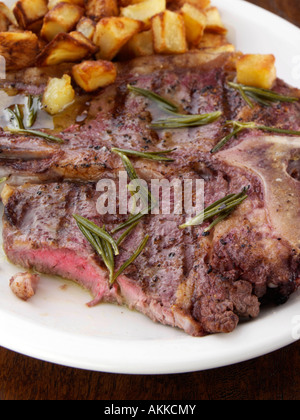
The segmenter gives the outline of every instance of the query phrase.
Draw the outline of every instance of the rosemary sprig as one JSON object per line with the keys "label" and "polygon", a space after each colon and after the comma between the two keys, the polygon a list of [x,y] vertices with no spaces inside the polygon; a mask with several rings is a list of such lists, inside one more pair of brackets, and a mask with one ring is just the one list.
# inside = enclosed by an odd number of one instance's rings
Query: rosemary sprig
{"label": "rosemary sprig", "polygon": [[114,260],[113,253],[111,252],[107,252],[107,249],[110,248],[110,251],[112,251],[110,244],[106,243],[106,250],[105,247],[105,241],[100,238],[100,237],[96,235],[79,222],[77,222],[77,225],[81,232],[85,237],[94,249],[98,254],[102,258],[105,265],[109,271],[110,275],[110,283],[112,282],[114,274]]}
{"label": "rosemary sprig", "polygon": [[127,86],[127,87],[129,91],[130,91],[143,96],[155,102],[162,108],[165,110],[169,111],[176,112],[178,111],[178,107],[173,103],[157,94],[149,90],[148,90],[130,85]]}
{"label": "rosemary sprig", "polygon": [[146,246],[150,237],[151,236],[147,235],[146,236],[142,241],[135,252],[133,254],[120,268],[114,276],[113,281],[114,281],[131,265],[138,257],[142,252]]}
{"label": "rosemary sprig", "polygon": [[19,134],[28,135],[45,139],[51,142],[60,143],[64,143],[64,140],[60,138],[41,131],[37,130],[30,129],[34,123],[37,117],[37,113],[39,108],[39,99],[28,96],[27,102],[25,106],[27,111],[27,115],[26,128],[24,122],[24,117],[21,110],[20,105],[15,105],[14,110],[7,108],[5,110],[11,114],[10,122],[14,127],[7,127],[6,130],[13,134]]}
{"label": "rosemary sprig", "polygon": [[27,114],[26,125],[27,128],[31,128],[34,124],[36,121],[38,112],[40,109],[40,98],[38,97],[34,97],[30,94],[27,98],[25,105],[26,113]]}
{"label": "rosemary sprig", "polygon": [[31,136],[42,138],[52,142],[60,143],[60,144],[64,143],[64,140],[60,138],[38,130],[29,129],[13,128],[7,128],[7,130],[13,134],[18,134],[29,135],[33,135]]}
{"label": "rosemary sprig", "polygon": [[232,138],[238,134],[242,131],[248,129],[253,129],[260,130],[268,132],[272,132],[280,134],[284,134],[291,135],[300,136],[300,131],[290,130],[286,129],[282,129],[275,127],[266,126],[257,124],[254,122],[245,122],[233,121],[229,121],[225,124],[233,127],[233,131],[222,139],[211,151],[211,153],[215,153],[222,149],[228,142]]}
{"label": "rosemary sprig", "polygon": [[228,82],[228,85],[232,88],[239,91],[239,92],[247,104],[252,108],[254,108],[254,103],[249,99],[252,99],[256,102],[260,104],[260,105],[269,106],[273,103],[278,102],[286,102],[291,103],[299,100],[299,98],[283,95],[277,93],[271,90],[259,88],[254,87],[236,83],[232,82]]}
{"label": "rosemary sprig", "polygon": [[85,218],[76,214],[73,215],[73,216],[77,223],[78,224],[79,224],[85,228],[90,232],[100,238],[107,242],[111,245],[115,255],[119,255],[119,252],[118,247],[115,241],[111,236],[110,234],[106,232],[106,230],[96,225],[96,224]]}
{"label": "rosemary sprig", "polygon": [[188,227],[201,225],[205,222],[210,220],[216,217],[209,227],[204,230],[203,237],[209,235],[211,229],[219,223],[226,218],[248,197],[247,193],[250,187],[245,187],[240,193],[236,194],[231,194],[221,199],[209,206],[205,209],[198,215],[194,218],[188,222],[179,227],[180,229],[184,229]]}
{"label": "rosemary sprig", "polygon": [[119,153],[123,154],[127,156],[137,157],[149,160],[159,161],[166,162],[173,162],[174,160],[160,155],[168,154],[172,152],[177,149],[155,152],[142,152],[131,150],[115,148],[114,147],[111,151],[115,153]]}
{"label": "rosemary sprig", "polygon": [[175,117],[172,117],[163,119],[159,119],[152,123],[150,127],[154,129],[171,129],[184,128],[200,126],[211,124],[221,117],[222,113],[222,112],[218,111],[206,114],[192,115],[179,114]]}
{"label": "rosemary sprig", "polygon": [[21,128],[19,129],[24,129],[23,118],[21,110],[19,105],[15,105],[13,110],[9,108],[6,108],[6,110],[4,110],[10,114],[10,122],[16,129]]}

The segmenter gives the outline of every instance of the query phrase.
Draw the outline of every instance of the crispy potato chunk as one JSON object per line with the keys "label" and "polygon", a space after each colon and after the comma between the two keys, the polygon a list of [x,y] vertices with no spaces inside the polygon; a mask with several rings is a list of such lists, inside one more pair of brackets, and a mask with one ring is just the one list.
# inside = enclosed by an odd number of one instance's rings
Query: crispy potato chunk
{"label": "crispy potato chunk", "polygon": [[5,15],[11,24],[15,26],[18,26],[18,23],[14,15],[13,11],[9,8],[2,2],[0,2],[0,12]]}
{"label": "crispy potato chunk", "polygon": [[60,3],[55,6],[46,14],[41,32],[41,36],[50,42],[58,34],[64,32],[68,32],[72,30],[76,25],[82,17],[84,13],[84,9],[76,5],[67,3]]}
{"label": "crispy potato chunk", "polygon": [[144,22],[147,27],[144,29],[150,29],[151,25],[151,19],[153,16],[166,10],[166,0],[147,0],[140,3],[130,5],[124,8],[120,8],[120,15],[126,17]]}
{"label": "crispy potato chunk", "polygon": [[96,26],[95,22],[91,19],[86,17],[83,17],[78,23],[76,29],[79,33],[80,32],[87,38],[91,41],[92,41],[95,33]]}
{"label": "crispy potato chunk", "polygon": [[182,7],[186,4],[189,4],[200,9],[205,9],[211,6],[211,1],[209,0],[167,0],[168,6],[172,11],[172,9],[176,10]]}
{"label": "crispy potato chunk", "polygon": [[203,36],[207,20],[206,14],[197,8],[188,3],[186,3],[181,9],[181,13],[183,17],[185,23],[186,35],[187,40],[191,45],[197,46],[201,40]]}
{"label": "crispy potato chunk", "polygon": [[33,33],[29,31],[22,32],[4,32],[0,33],[0,56],[3,56],[6,61],[6,70],[16,70],[25,68],[34,65],[39,51],[39,42],[37,36]]}
{"label": "crispy potato chunk", "polygon": [[136,57],[149,56],[154,54],[153,41],[153,37],[152,30],[147,30],[134,35],[122,49],[120,53],[121,59],[130,59]]}
{"label": "crispy potato chunk", "polygon": [[205,12],[207,17],[206,30],[206,31],[213,32],[221,34],[225,34],[228,32],[223,23],[221,17],[219,10],[215,7],[211,7],[205,10]]}
{"label": "crispy potato chunk", "polygon": [[205,49],[207,53],[208,52],[212,52],[216,53],[221,52],[233,52],[235,51],[235,47],[233,44],[229,43],[225,35],[212,33],[207,32],[209,33],[204,32],[204,34],[200,42],[197,47],[199,49]]}
{"label": "crispy potato chunk", "polygon": [[272,55],[248,54],[244,55],[238,59],[236,64],[237,68],[237,77],[238,83],[259,88],[270,89],[276,79],[277,75],[275,63],[275,57]]}
{"label": "crispy potato chunk", "polygon": [[28,29],[32,25],[42,20],[48,11],[47,0],[19,0],[15,5],[13,12],[20,27],[24,29]]}
{"label": "crispy potato chunk", "polygon": [[75,92],[72,86],[71,81],[71,77],[65,74],[62,78],[50,78],[47,85],[43,95],[42,104],[45,110],[51,115],[55,115],[61,112],[69,105],[74,101],[75,97]]}
{"label": "crispy potato chunk", "polygon": [[97,24],[95,34],[93,40],[95,45],[99,46],[99,51],[97,55],[98,59],[108,60],[112,60],[116,56],[119,51],[134,35],[142,30],[143,26],[142,22],[132,19],[124,17],[111,17],[101,19]]}
{"label": "crispy potato chunk", "polygon": [[119,14],[118,0],[89,0],[87,1],[86,10],[86,16],[98,22],[101,18],[105,17],[118,16]]}
{"label": "crispy potato chunk", "polygon": [[69,34],[65,33],[61,33],[56,36],[44,49],[37,58],[37,66],[46,66],[57,65],[66,62],[76,62],[84,59],[89,57],[95,53],[97,49],[92,43],[79,32],[74,37],[74,32]]}
{"label": "crispy potato chunk", "polygon": [[159,54],[170,54],[183,53],[187,51],[187,44],[186,39],[185,26],[183,17],[180,14],[167,10],[152,18],[152,29],[153,35],[154,51]]}
{"label": "crispy potato chunk", "polygon": [[115,65],[109,61],[99,60],[97,61],[85,61],[79,64],[74,66],[72,70],[72,74],[75,81],[81,88],[87,92],[92,92],[98,89],[109,85],[115,82],[117,75],[117,70]]}
{"label": "crispy potato chunk", "polygon": [[4,14],[0,11],[0,32],[6,32],[8,30],[10,23],[6,15]]}
{"label": "crispy potato chunk", "polygon": [[73,4],[79,6],[83,8],[85,8],[85,0],[49,0],[48,5],[48,9],[50,10],[57,5],[57,4],[62,2],[67,3]]}

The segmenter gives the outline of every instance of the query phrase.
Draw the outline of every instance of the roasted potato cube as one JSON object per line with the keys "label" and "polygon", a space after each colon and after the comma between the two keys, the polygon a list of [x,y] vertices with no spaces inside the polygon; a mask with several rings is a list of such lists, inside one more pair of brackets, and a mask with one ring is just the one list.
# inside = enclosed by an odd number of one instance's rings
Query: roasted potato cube
{"label": "roasted potato cube", "polygon": [[233,44],[229,43],[225,35],[220,34],[208,33],[204,32],[204,34],[200,42],[197,47],[199,49],[205,49],[207,53],[211,51],[215,53],[222,52],[233,52],[235,51],[235,47]]}
{"label": "roasted potato cube", "polygon": [[23,32],[4,32],[0,33],[0,56],[3,56],[6,61],[6,70],[13,70],[22,69],[34,65],[39,51],[39,42],[37,36],[33,33],[29,31],[25,31]]}
{"label": "roasted potato cube", "polygon": [[46,14],[41,32],[41,36],[50,42],[58,34],[64,32],[68,32],[72,30],[76,25],[82,17],[84,13],[84,9],[76,5],[67,3],[59,3],[54,7]]}
{"label": "roasted potato cube", "polygon": [[170,54],[183,53],[187,51],[187,44],[186,39],[185,26],[183,18],[180,14],[167,10],[152,18],[152,25],[153,39],[154,51],[159,54]]}
{"label": "roasted potato cube", "polygon": [[238,59],[236,64],[237,68],[237,81],[242,84],[266,89],[270,89],[273,85],[276,79],[277,75],[275,63],[275,57],[272,55],[248,54],[244,55]]}
{"label": "roasted potato cube", "polygon": [[205,10],[205,12],[207,17],[206,30],[206,31],[211,32],[213,32],[221,34],[225,34],[228,32],[223,23],[221,17],[219,10],[215,7],[211,7]]}
{"label": "roasted potato cube", "polygon": [[13,12],[20,27],[24,29],[28,29],[32,25],[42,20],[48,11],[47,0],[19,0],[15,5]]}
{"label": "roasted potato cube", "polygon": [[183,17],[185,25],[186,35],[187,40],[191,45],[197,46],[203,36],[206,24],[206,14],[197,8],[187,3],[181,8],[181,13]]}
{"label": "roasted potato cube", "polygon": [[47,85],[43,95],[42,104],[45,110],[51,115],[55,115],[61,112],[69,105],[74,101],[75,97],[75,92],[72,86],[71,81],[71,77],[65,74],[62,78],[50,78]]}
{"label": "roasted potato cube", "polygon": [[77,31],[82,33],[85,37],[92,41],[94,36],[96,26],[95,22],[91,19],[86,17],[83,17],[78,23],[76,29]]}
{"label": "roasted potato cube", "polygon": [[111,17],[101,19],[97,24],[95,34],[93,40],[95,45],[99,46],[99,51],[97,55],[98,59],[108,60],[108,61],[113,59],[119,51],[134,35],[142,30],[143,26],[142,22],[132,19],[124,17]]}
{"label": "roasted potato cube", "polygon": [[130,5],[124,8],[120,8],[120,15],[126,17],[144,22],[147,27],[144,29],[150,29],[151,25],[151,19],[153,16],[162,12],[166,9],[166,0],[147,0],[140,3]]}
{"label": "roasted potato cube", "polygon": [[81,88],[87,92],[91,92],[103,87],[107,86],[115,82],[117,75],[117,70],[115,65],[109,61],[99,60],[97,61],[85,61],[79,64],[74,66],[72,70],[72,74],[75,81]]}
{"label": "roasted potato cube", "polygon": [[0,10],[0,32],[6,32],[8,30],[10,23],[6,15],[4,15]]}
{"label": "roasted potato cube", "polygon": [[11,24],[15,26],[18,26],[18,23],[13,12],[7,5],[2,2],[0,2],[0,12],[5,15]]}
{"label": "roasted potato cube", "polygon": [[102,18],[106,17],[117,16],[119,15],[119,11],[118,2],[117,0],[89,0],[87,1],[86,10],[86,16],[96,21],[98,21]]}
{"label": "roasted potato cube", "polygon": [[141,3],[145,1],[146,0],[118,0],[119,5],[122,7],[126,7],[130,5]]}
{"label": "roasted potato cube", "polygon": [[57,5],[57,4],[62,2],[67,3],[73,4],[83,8],[85,8],[85,0],[49,0],[48,5],[48,9],[50,10]]}
{"label": "roasted potato cube", "polygon": [[79,33],[74,37],[74,33],[70,34],[64,33],[60,33],[51,41],[37,57],[37,65],[41,67],[46,66],[57,65],[65,62],[76,62],[84,59],[89,57],[95,53],[96,48],[86,37],[83,43],[79,36],[85,37]]}
{"label": "roasted potato cube", "polygon": [[153,41],[153,37],[152,30],[147,30],[149,31],[144,31],[134,35],[122,49],[120,53],[121,59],[127,59],[144,56],[149,56],[154,54]]}
{"label": "roasted potato cube", "polygon": [[211,1],[209,0],[168,0],[167,3],[168,3],[168,7],[175,10],[179,8],[180,8],[186,4],[189,4],[200,9],[205,9],[211,6]]}

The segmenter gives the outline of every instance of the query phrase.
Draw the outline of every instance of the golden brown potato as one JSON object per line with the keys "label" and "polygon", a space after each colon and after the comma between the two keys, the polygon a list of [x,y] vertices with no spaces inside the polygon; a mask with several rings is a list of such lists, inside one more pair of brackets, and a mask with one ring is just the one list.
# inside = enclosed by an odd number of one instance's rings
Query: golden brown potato
{"label": "golden brown potato", "polygon": [[185,4],[189,4],[200,9],[205,9],[211,6],[211,1],[209,0],[168,0],[167,2],[169,7],[172,9],[176,10],[180,8]]}
{"label": "golden brown potato", "polygon": [[150,29],[151,25],[151,19],[153,16],[166,10],[166,0],[147,0],[140,3],[130,5],[124,8],[120,8],[120,15],[126,17],[144,22],[147,27],[144,29]]}
{"label": "golden brown potato", "polygon": [[13,12],[20,27],[24,29],[27,29],[34,24],[41,21],[48,11],[47,0],[19,0],[15,5]]}
{"label": "golden brown potato", "polygon": [[[66,62],[76,62],[82,60],[91,56],[95,53],[97,49],[91,42],[80,33],[78,32],[74,38],[74,32],[70,34],[64,33],[58,34],[43,50],[37,57],[37,66],[46,66],[57,65]],[[84,41],[83,42],[82,37],[84,37]]]}
{"label": "golden brown potato", "polygon": [[85,0],[49,0],[48,5],[48,9],[50,10],[54,7],[59,3],[63,2],[73,4],[79,6],[83,8],[85,8]]}
{"label": "golden brown potato", "polygon": [[103,87],[107,86],[115,82],[117,75],[117,70],[115,65],[109,61],[99,60],[97,61],[85,61],[79,64],[74,66],[72,70],[72,74],[75,81],[79,86],[87,92],[91,92]]}
{"label": "golden brown potato", "polygon": [[187,46],[185,28],[183,17],[178,13],[167,10],[152,18],[152,27],[153,39],[154,51],[159,54],[176,54],[183,53],[187,51]]}
{"label": "golden brown potato", "polygon": [[205,11],[207,18],[206,31],[211,32],[213,32],[221,34],[225,34],[228,32],[223,23],[221,17],[219,10],[215,7],[211,7],[205,10]]}
{"label": "golden brown potato", "polygon": [[112,60],[116,56],[119,51],[136,33],[140,32],[143,28],[143,23],[139,21],[132,19],[124,17],[112,17],[101,19],[97,24],[95,34],[93,40],[94,44],[99,47],[99,51],[97,54],[97,59],[108,60]]}
{"label": "golden brown potato", "polygon": [[92,41],[94,36],[96,25],[96,24],[92,19],[85,17],[83,17],[78,23],[76,27],[76,29],[79,33],[80,32],[87,38],[91,41]]}
{"label": "golden brown potato", "polygon": [[141,3],[145,1],[146,0],[118,0],[118,2],[121,8],[122,7],[126,7],[130,5]]}
{"label": "golden brown potato", "polygon": [[229,43],[225,35],[213,33],[205,32],[200,42],[197,47],[199,49],[205,49],[207,53],[209,51],[216,52],[234,52],[235,48],[233,44]]}
{"label": "golden brown potato", "polygon": [[23,32],[4,32],[0,33],[0,56],[3,56],[6,61],[6,70],[16,70],[25,68],[34,65],[39,51],[39,44],[37,36],[33,33],[29,31],[25,31]]}
{"label": "golden brown potato", "polygon": [[203,36],[207,20],[206,15],[204,12],[188,3],[186,3],[181,9],[181,13],[183,17],[185,25],[187,41],[193,46],[197,46],[201,40]]}
{"label": "golden brown potato", "polygon": [[82,17],[84,13],[84,9],[76,5],[67,3],[59,3],[50,10],[45,16],[44,21],[41,32],[41,36],[50,42],[57,34],[64,32],[68,32],[72,30],[76,25]]}
{"label": "golden brown potato", "polygon": [[2,2],[0,2],[0,12],[5,15],[11,24],[15,26],[18,26],[18,24],[13,12],[10,8],[6,7],[8,6]]}
{"label": "golden brown potato", "polygon": [[0,11],[0,32],[6,32],[8,30],[10,23],[6,15],[4,14]]}
{"label": "golden brown potato", "polygon": [[133,36],[124,46],[118,56],[123,60],[134,58],[134,57],[149,56],[154,54],[153,41],[153,37],[152,30],[148,30],[139,33]]}
{"label": "golden brown potato", "polygon": [[237,81],[242,84],[266,89],[270,89],[276,79],[275,57],[272,55],[248,54],[244,55],[238,59],[236,64],[237,68]]}
{"label": "golden brown potato", "polygon": [[61,112],[74,101],[75,97],[75,92],[72,86],[71,81],[71,77],[65,74],[62,78],[50,78],[48,82],[45,90],[43,95],[42,104],[44,109],[51,115],[55,115]]}
{"label": "golden brown potato", "polygon": [[86,10],[86,16],[96,21],[98,21],[102,18],[104,17],[117,16],[119,15],[119,9],[117,0],[89,0],[87,1]]}

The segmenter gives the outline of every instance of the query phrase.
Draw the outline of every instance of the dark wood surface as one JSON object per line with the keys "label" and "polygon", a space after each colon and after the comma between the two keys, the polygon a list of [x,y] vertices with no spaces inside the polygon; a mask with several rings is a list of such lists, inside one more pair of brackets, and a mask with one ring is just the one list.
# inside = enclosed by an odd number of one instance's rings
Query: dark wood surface
{"label": "dark wood surface", "polygon": [[[124,400],[160,400],[184,401],[191,400],[198,401],[207,400],[300,400],[300,341],[283,349],[259,358],[227,367],[206,371],[175,375],[146,376],[142,375],[124,375],[93,372],[61,366],[33,359],[0,347],[0,400]],[[261,6],[279,15],[300,27],[300,0],[249,0],[255,4]]]}

